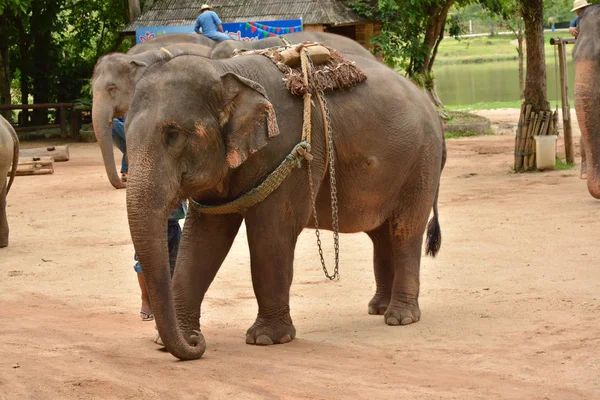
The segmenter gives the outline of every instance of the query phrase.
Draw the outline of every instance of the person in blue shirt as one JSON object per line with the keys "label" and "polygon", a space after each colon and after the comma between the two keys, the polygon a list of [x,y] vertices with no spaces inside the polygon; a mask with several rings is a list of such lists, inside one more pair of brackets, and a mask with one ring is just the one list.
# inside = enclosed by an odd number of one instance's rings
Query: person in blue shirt
{"label": "person in blue shirt", "polygon": [[590,5],[586,0],[575,0],[573,6],[572,12],[576,12],[577,15],[571,23],[569,29],[569,31],[576,39],[579,33],[578,26],[580,17],[583,12],[584,8]]}
{"label": "person in blue shirt", "polygon": [[[200,13],[195,22],[194,31],[198,34],[202,34],[207,37],[218,42],[226,40],[233,40],[229,36],[224,33],[221,20],[215,12],[211,10],[211,6],[205,4],[200,7]],[[200,27],[202,30],[200,33]]]}

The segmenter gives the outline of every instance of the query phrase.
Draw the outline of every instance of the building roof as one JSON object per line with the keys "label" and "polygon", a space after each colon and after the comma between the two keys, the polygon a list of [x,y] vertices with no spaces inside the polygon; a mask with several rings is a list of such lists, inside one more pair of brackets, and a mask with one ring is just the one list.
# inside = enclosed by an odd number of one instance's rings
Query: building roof
{"label": "building roof", "polygon": [[[327,25],[337,25],[350,24],[365,21],[341,0],[213,0],[210,4],[223,22],[241,22],[297,19],[302,18],[303,24],[310,25],[322,24]],[[201,5],[207,2],[207,0],[154,0],[153,4],[142,12],[140,16],[125,26],[122,33],[134,33],[136,28],[141,27],[182,25],[189,25],[194,23]]]}

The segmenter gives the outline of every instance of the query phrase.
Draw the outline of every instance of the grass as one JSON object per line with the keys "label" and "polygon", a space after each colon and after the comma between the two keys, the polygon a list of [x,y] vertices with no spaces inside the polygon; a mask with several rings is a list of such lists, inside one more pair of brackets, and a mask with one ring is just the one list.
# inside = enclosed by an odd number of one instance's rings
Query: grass
{"label": "grass", "polygon": [[[481,136],[476,132],[471,131],[467,131],[461,132],[463,131],[459,132],[454,132],[446,133],[445,136],[446,139],[454,139],[461,138],[470,137]],[[487,131],[486,131],[485,135],[494,135],[493,131],[489,130]]]}
{"label": "grass", "polygon": [[460,110],[464,111],[477,110],[498,109],[503,108],[521,108],[522,100],[516,100],[514,101],[505,101],[487,102],[483,102],[467,105],[449,105],[445,106],[448,110],[455,111]]}
{"label": "grass", "polygon": [[558,157],[556,157],[556,160],[555,169],[559,171],[571,170],[575,168],[577,166],[574,164],[570,164],[563,161]]}
{"label": "grass", "polygon": [[[516,35],[500,35],[492,37],[484,37],[466,38],[458,40],[449,38],[441,42],[436,59],[436,65],[442,65],[466,63],[479,63],[491,61],[516,60],[517,58],[516,44],[510,42],[516,39]],[[571,37],[570,33],[566,32],[545,33],[545,50],[546,58],[554,58],[554,47],[549,42],[551,37]]]}

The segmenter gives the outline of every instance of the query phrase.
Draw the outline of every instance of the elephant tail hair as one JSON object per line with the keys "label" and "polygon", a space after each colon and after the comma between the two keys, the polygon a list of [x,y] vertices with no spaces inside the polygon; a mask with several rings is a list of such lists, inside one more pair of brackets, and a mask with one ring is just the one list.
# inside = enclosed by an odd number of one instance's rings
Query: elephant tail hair
{"label": "elephant tail hair", "polygon": [[427,228],[426,253],[428,256],[435,257],[439,251],[441,246],[442,240],[441,230],[439,222],[438,207],[439,184],[438,186],[433,206],[433,218],[429,222]]}

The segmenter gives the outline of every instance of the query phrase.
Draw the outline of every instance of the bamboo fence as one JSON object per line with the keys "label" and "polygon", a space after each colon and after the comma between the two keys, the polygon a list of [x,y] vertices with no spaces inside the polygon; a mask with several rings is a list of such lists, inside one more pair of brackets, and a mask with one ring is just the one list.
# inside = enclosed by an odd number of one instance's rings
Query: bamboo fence
{"label": "bamboo fence", "polygon": [[550,111],[541,111],[538,113],[532,112],[532,106],[529,104],[522,104],[520,117],[515,139],[515,154],[514,171],[521,172],[535,170],[536,161],[535,136],[552,135],[557,135],[557,116],[556,112]]}

